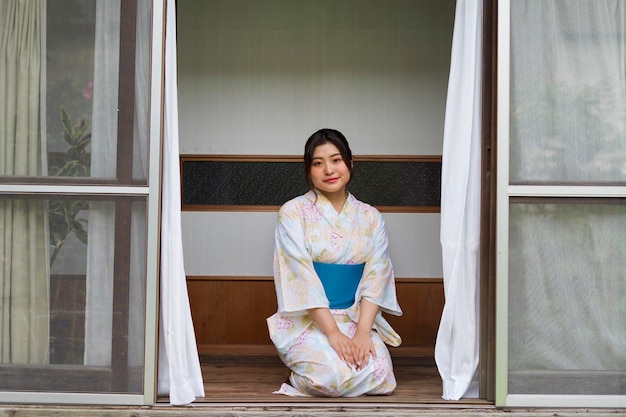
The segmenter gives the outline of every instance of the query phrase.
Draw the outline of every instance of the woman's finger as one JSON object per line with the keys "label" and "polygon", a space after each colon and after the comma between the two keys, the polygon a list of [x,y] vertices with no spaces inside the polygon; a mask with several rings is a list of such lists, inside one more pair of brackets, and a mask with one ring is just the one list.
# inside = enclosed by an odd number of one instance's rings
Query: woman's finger
{"label": "woman's finger", "polygon": [[345,362],[351,367],[352,367],[356,366],[356,356],[351,346],[347,345],[345,352],[346,361]]}

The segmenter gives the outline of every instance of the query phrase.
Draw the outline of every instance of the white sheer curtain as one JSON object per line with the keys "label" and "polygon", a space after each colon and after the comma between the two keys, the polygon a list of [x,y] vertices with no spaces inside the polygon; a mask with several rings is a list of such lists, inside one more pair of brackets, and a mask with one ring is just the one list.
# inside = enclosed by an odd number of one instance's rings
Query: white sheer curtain
{"label": "white sheer curtain", "polygon": [[[626,207],[617,200],[603,198],[511,204],[510,212],[509,289],[509,393],[557,392],[567,394],[624,394],[624,378],[616,379],[616,375],[626,369]],[[511,2],[511,103],[510,174],[511,182],[541,181],[547,184],[578,183],[583,182],[587,185],[626,182],[626,115],[625,8],[623,0],[602,0],[538,1],[532,0]],[[560,374],[559,384],[547,376],[555,372]]]}
{"label": "white sheer curtain", "polygon": [[[96,19],[92,135],[92,155],[91,176],[112,178],[116,176],[117,149],[119,60],[120,0],[98,0],[96,8]],[[112,314],[115,229],[115,203],[103,201],[92,201],[89,206],[88,228],[90,237],[88,247],[85,323],[85,364],[107,366],[111,365],[111,345],[110,341],[112,336]],[[135,64],[135,107],[133,149],[133,179],[143,179],[147,178],[150,36],[151,0],[138,0],[137,5],[137,15]],[[145,295],[146,267],[145,263],[146,233],[146,213],[144,204],[133,204],[131,219],[131,232],[129,316],[128,366],[144,366]]]}
{"label": "white sheer curtain", "polygon": [[[148,158],[150,93],[150,69],[152,0],[137,0],[137,16],[135,66],[135,104],[133,156],[133,168],[132,175],[134,180],[146,179],[148,174]],[[144,335],[146,317],[145,312],[145,293],[146,275],[145,248],[147,248],[146,217],[146,206],[142,204],[133,204],[131,219],[131,243],[130,278],[129,335]],[[142,366],[144,362],[144,337],[129,337],[129,366]]]}
{"label": "white sheer curtain", "polygon": [[482,0],[458,0],[456,8],[450,74],[446,108],[442,162],[441,234],[445,303],[436,341],[435,352],[436,363],[443,382],[443,398],[449,400],[477,396],[477,381],[474,380],[479,360],[479,309],[478,302],[480,215],[481,82]]}
{"label": "white sheer curtain", "polygon": [[[118,86],[119,78],[119,60],[120,0],[98,0],[96,7],[96,13],[92,132],[92,155],[91,176],[114,178],[116,174]],[[91,238],[88,243],[86,290],[85,331],[85,365],[109,366],[111,362],[112,308],[115,229],[115,210],[113,202],[95,201],[89,204],[88,234]]]}
{"label": "white sheer curtain", "polygon": [[158,395],[169,395],[170,403],[174,405],[188,404],[200,397],[204,397],[204,389],[186,284],[182,247],[179,157],[177,80],[176,25],[175,2],[171,0],[167,2],[165,62],[165,108],[164,123],[162,208],[161,251],[161,271],[160,306],[161,312],[159,346],[158,381]]}
{"label": "white sheer curtain", "polygon": [[[2,260],[0,268],[0,363],[33,364],[47,363],[49,358],[49,275],[46,206],[44,202],[36,200],[2,198],[0,202],[0,256]],[[19,176],[41,176],[45,163],[43,138],[40,132],[41,103],[40,82],[42,67],[42,56],[41,33],[45,18],[45,3],[38,0],[23,1],[5,0],[0,3],[0,102],[0,175]]]}

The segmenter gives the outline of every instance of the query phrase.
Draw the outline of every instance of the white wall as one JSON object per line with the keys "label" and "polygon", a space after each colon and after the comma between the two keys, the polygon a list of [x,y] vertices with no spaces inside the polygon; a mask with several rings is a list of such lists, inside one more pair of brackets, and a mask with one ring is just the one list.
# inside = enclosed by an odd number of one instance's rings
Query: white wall
{"label": "white wall", "polygon": [[[187,275],[194,276],[202,275],[251,276],[271,276],[276,213],[231,213],[185,212],[182,219],[184,238],[185,268]],[[441,277],[441,249],[438,243],[439,221],[439,214],[427,214],[417,215],[384,213],[389,238],[390,252],[395,274],[398,278],[417,277]]]}
{"label": "white wall", "polygon": [[[355,155],[441,155],[443,124],[455,1],[449,0],[309,0],[180,0],[178,4],[178,17],[180,150],[181,154],[263,154],[301,155],[306,137],[321,127],[337,128],[347,136]],[[271,247],[275,213],[193,213],[185,212],[182,219],[187,275],[271,275]],[[410,214],[385,214],[393,250],[392,257],[398,277],[441,277],[438,215]]]}
{"label": "white wall", "polygon": [[441,154],[446,91],[450,52],[454,1],[445,0],[395,1],[391,0],[365,1],[226,0],[222,1],[184,0],[178,2],[179,24],[178,28],[181,153],[248,154],[301,154],[304,140],[319,127],[332,127],[341,130],[351,143],[355,154]]}

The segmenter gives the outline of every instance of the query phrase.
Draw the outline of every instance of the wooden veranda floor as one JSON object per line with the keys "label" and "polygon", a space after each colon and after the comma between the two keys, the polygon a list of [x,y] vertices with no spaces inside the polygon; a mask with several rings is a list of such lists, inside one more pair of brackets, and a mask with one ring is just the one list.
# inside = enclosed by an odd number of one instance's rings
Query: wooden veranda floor
{"label": "wooden veranda floor", "polygon": [[409,404],[424,404],[458,406],[491,406],[489,402],[481,400],[444,401],[441,397],[441,380],[432,359],[394,358],[394,368],[398,385],[393,394],[388,396],[366,396],[355,398],[296,398],[272,394],[286,378],[288,371],[276,356],[223,356],[203,356],[201,361],[205,391],[205,398],[196,400],[197,405],[204,403],[275,403],[304,403],[329,402],[341,404],[346,403],[386,403]]}

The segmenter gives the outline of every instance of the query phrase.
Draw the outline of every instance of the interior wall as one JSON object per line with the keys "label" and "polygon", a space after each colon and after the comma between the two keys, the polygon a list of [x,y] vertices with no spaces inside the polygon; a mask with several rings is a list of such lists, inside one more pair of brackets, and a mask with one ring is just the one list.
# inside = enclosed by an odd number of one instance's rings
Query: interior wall
{"label": "interior wall", "polygon": [[[305,1],[283,0],[178,0],[180,154],[222,154],[301,155],[306,137],[321,127],[337,128],[347,136],[355,155],[441,155],[445,106],[455,2],[451,0],[402,1],[398,0],[325,0]],[[275,213],[183,212],[183,239],[187,275],[270,275]],[[384,213],[397,278],[442,277],[438,214],[412,214]]]}
{"label": "interior wall", "polygon": [[[229,213],[183,212],[182,222],[186,274],[190,276],[271,276],[276,213]],[[441,263],[441,249],[438,243],[439,223],[439,214],[409,214],[383,213],[389,238],[389,248],[396,278],[436,278],[442,276]]]}
{"label": "interior wall", "polygon": [[449,0],[355,0],[347,1],[325,0],[304,1],[282,0],[184,0],[178,2],[179,93],[181,146],[182,154],[301,154],[304,142],[310,134],[321,127],[337,128],[346,135],[355,154],[390,154],[441,155],[443,124],[455,1]]}

